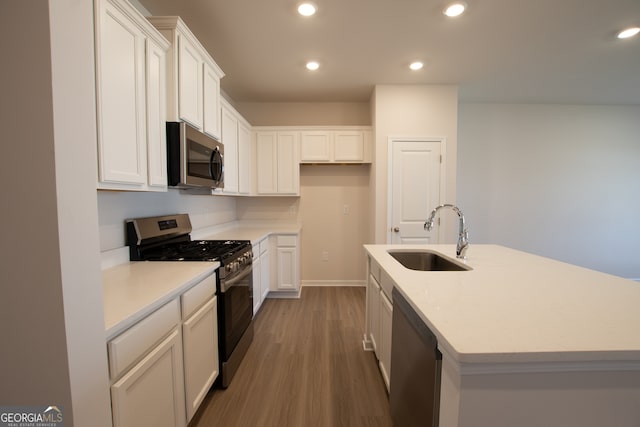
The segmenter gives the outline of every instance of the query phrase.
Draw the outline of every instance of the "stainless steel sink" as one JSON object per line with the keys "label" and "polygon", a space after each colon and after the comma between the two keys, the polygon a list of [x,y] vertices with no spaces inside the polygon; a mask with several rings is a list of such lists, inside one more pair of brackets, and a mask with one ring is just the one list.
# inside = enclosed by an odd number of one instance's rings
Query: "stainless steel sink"
{"label": "stainless steel sink", "polygon": [[460,263],[454,261],[435,252],[427,250],[415,251],[399,250],[387,251],[390,255],[406,268],[421,271],[468,271],[473,269]]}

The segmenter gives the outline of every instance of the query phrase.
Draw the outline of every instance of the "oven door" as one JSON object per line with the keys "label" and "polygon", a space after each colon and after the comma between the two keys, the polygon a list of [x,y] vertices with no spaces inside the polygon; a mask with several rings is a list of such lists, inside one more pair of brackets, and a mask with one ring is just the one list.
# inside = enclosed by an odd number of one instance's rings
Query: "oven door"
{"label": "oven door", "polygon": [[253,314],[253,282],[252,265],[248,264],[241,271],[229,278],[220,280],[220,291],[218,300],[219,320],[219,336],[220,354],[223,362],[228,360],[243,334],[251,322]]}

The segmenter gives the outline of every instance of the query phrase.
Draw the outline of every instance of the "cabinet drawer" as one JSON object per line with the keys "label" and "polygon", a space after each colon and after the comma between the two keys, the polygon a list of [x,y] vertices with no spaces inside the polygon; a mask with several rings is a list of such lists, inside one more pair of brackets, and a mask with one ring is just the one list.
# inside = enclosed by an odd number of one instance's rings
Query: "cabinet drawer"
{"label": "cabinet drawer", "polygon": [[293,247],[297,246],[297,236],[295,235],[281,235],[277,236],[277,246],[280,247]]}
{"label": "cabinet drawer", "polygon": [[143,357],[153,346],[169,333],[172,328],[180,321],[180,312],[177,299],[168,303],[108,343],[108,349],[110,376],[113,380],[117,377],[135,362]]}
{"label": "cabinet drawer", "polygon": [[215,295],[216,289],[216,273],[213,274],[204,279],[196,285],[184,293],[181,298],[182,308],[182,318],[185,319],[192,313]]}

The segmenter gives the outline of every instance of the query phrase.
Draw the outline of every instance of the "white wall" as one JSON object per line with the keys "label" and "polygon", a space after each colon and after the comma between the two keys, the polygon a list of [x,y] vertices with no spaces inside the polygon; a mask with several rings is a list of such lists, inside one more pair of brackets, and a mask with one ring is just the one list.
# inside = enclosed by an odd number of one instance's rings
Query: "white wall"
{"label": "white wall", "polygon": [[[368,209],[370,165],[302,165],[300,174],[301,184],[300,217],[304,219],[301,240],[302,253],[301,274],[302,281],[339,281],[343,284],[364,284],[366,268],[363,244],[367,241],[369,234],[370,213]],[[323,260],[323,252],[327,253],[329,259]]]}
{"label": "white wall", "polygon": [[458,201],[468,221],[472,252],[474,243],[496,243],[629,278],[640,278],[640,252],[638,248],[640,231],[640,106],[517,105],[499,104],[461,104],[459,110],[458,179]]}
{"label": "white wall", "polygon": [[[371,184],[371,208],[375,214],[373,233],[373,243],[386,243],[387,235],[387,204],[388,138],[393,136],[420,137],[442,137],[446,138],[445,181],[445,194],[440,196],[445,203],[456,203],[456,174],[458,102],[456,86],[422,85],[378,85],[375,89],[371,99],[374,130],[375,130],[375,158],[372,170],[373,178]],[[457,234],[455,229],[458,225],[451,222],[445,226],[445,243],[455,242]],[[429,212],[425,212],[425,220],[428,216]]]}
{"label": "white wall", "polygon": [[355,102],[238,102],[233,104],[240,113],[254,126],[280,126],[293,125],[297,126],[310,125],[318,126],[325,125],[333,126],[344,125],[354,125],[367,126],[371,125],[371,119],[369,103]]}
{"label": "white wall", "polygon": [[[300,181],[300,197],[258,197],[238,199],[238,220],[263,220],[296,222],[302,225],[301,246],[301,282],[318,281],[314,284],[348,283],[354,281],[363,281],[365,277],[365,259],[362,245],[370,240],[368,225],[368,187],[370,166],[350,166],[338,165],[310,166],[301,166]],[[356,103],[252,102],[236,103],[237,110],[254,125],[279,126],[330,126],[353,125],[368,126],[371,122],[369,103]],[[322,261],[322,251],[329,252],[329,261]],[[342,213],[345,203],[350,207],[348,216]]]}
{"label": "white wall", "polygon": [[93,55],[93,3],[71,0],[0,2],[1,49],[6,60],[0,70],[2,89],[3,166],[0,173],[4,184],[2,219],[3,223],[0,300],[2,347],[0,354],[0,401],[2,405],[56,405],[62,408],[65,426],[111,426],[111,419],[100,272],[95,181],[96,171],[96,140]]}
{"label": "white wall", "polygon": [[100,239],[100,250],[105,251],[120,248],[126,245],[125,232],[125,219],[181,213],[188,213],[194,230],[226,223],[236,219],[236,198],[230,196],[185,194],[174,188],[165,193],[139,192],[122,192],[98,191],[98,203]]}

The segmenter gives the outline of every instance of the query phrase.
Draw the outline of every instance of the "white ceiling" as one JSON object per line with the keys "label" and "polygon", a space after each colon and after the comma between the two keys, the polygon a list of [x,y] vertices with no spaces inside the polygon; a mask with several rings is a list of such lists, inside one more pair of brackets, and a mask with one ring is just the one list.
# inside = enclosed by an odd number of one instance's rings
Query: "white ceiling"
{"label": "white ceiling", "polygon": [[[221,87],[234,101],[307,101],[368,102],[374,84],[458,84],[460,100],[470,102],[525,102],[599,104],[640,104],[640,36],[630,40],[617,40],[614,33],[626,27],[640,25],[640,0],[466,0],[470,7],[463,16],[451,20],[442,14],[444,2],[437,0],[316,0],[320,10],[314,17],[304,18],[295,13],[296,0],[139,0],[153,15],[180,15],[225,72]],[[305,70],[305,62],[311,59],[319,61],[322,67],[314,73]],[[408,70],[408,64],[415,60],[425,61],[425,67],[416,73]]]}

